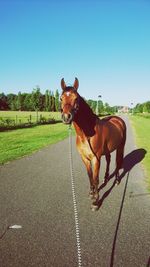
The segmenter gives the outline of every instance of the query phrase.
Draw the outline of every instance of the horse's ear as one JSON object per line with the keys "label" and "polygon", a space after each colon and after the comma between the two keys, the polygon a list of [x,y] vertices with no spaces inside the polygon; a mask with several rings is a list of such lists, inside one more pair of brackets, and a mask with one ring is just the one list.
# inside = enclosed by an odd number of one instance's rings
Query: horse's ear
{"label": "horse's ear", "polygon": [[77,90],[79,86],[79,82],[77,78],[75,78],[75,81],[73,87]]}
{"label": "horse's ear", "polygon": [[66,89],[66,85],[63,77],[61,80],[61,86],[62,90],[65,90]]}

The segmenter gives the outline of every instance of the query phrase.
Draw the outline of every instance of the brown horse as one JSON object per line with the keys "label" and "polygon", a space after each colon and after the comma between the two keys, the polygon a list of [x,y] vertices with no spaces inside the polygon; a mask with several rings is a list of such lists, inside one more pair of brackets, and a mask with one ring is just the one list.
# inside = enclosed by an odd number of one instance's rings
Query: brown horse
{"label": "brown horse", "polygon": [[98,188],[99,182],[99,176],[101,156],[105,155],[107,164],[105,176],[105,183],[109,176],[109,172],[110,160],[111,158],[110,153],[116,150],[116,182],[119,176],[119,170],[122,166],[124,153],[124,148],[126,140],[126,126],[124,121],[119,117],[115,116],[111,116],[101,119],[96,116],[82,97],[78,94],[77,90],[79,86],[79,82],[77,78],[75,78],[74,86],[66,86],[63,78],[61,81],[61,86],[63,91],[61,97],[61,109],[62,119],[65,124],[69,124],[73,123],[76,133],[76,142],[77,148],[86,167],[90,182],[90,196],[94,199],[93,206],[96,209],[99,198],[99,192]]}

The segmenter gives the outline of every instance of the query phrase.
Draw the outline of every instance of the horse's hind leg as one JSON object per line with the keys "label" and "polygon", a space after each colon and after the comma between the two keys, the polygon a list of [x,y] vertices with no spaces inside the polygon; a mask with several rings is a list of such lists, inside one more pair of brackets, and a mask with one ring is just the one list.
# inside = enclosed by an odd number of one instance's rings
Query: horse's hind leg
{"label": "horse's hind leg", "polygon": [[122,168],[124,155],[124,149],[126,141],[126,125],[124,125],[123,138],[122,142],[121,143],[117,149],[116,154],[116,172],[115,170],[116,174],[116,179],[117,183],[121,182],[119,180],[119,170]]}
{"label": "horse's hind leg", "polygon": [[116,180],[118,184],[119,182],[119,171],[122,167],[124,155],[124,144],[122,144],[117,148],[116,153],[116,171],[115,169],[116,176]]}
{"label": "horse's hind leg", "polygon": [[106,183],[109,176],[109,170],[111,157],[110,153],[107,153],[105,156],[107,165],[106,166],[106,170],[104,179],[104,183]]}

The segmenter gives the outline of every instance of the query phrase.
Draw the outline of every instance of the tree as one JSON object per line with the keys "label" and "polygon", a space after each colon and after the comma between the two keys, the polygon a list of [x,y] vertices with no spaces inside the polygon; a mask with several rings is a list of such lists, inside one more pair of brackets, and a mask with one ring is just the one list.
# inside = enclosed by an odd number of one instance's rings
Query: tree
{"label": "tree", "polygon": [[134,112],[139,113],[143,113],[143,104],[138,103],[135,107],[134,110]]}
{"label": "tree", "polygon": [[7,101],[7,95],[6,97],[4,93],[1,93],[0,96],[0,110],[5,110],[9,109]]}
{"label": "tree", "polygon": [[143,108],[143,112],[145,112],[150,113],[150,101],[148,101],[144,103]]}
{"label": "tree", "polygon": [[51,111],[51,103],[52,105],[51,100],[51,91],[47,90],[46,89],[45,96],[44,109],[46,111]]}
{"label": "tree", "polygon": [[104,107],[105,112],[109,114],[110,112],[111,114],[111,108],[107,102],[106,104],[105,102]]}
{"label": "tree", "polygon": [[33,89],[31,98],[32,102],[32,106],[33,110],[38,111],[40,108],[40,100],[41,92],[40,94],[40,89],[38,86],[34,89]]}
{"label": "tree", "polygon": [[13,94],[8,94],[7,96],[7,100],[8,106],[10,110],[16,110],[17,106],[16,101],[17,103],[17,95]]}
{"label": "tree", "polygon": [[92,101],[94,101],[90,99],[86,101],[87,103],[90,107],[92,110]]}
{"label": "tree", "polygon": [[87,102],[90,107],[93,111],[94,112],[96,113],[97,101],[89,99]]}
{"label": "tree", "polygon": [[28,111],[32,111],[33,106],[32,105],[31,94],[26,94],[24,98],[24,110]]}
{"label": "tree", "polygon": [[98,114],[102,114],[104,110],[103,102],[100,100],[98,102]]}
{"label": "tree", "polygon": [[59,94],[58,90],[56,90],[55,95],[55,110],[58,111],[59,111]]}
{"label": "tree", "polygon": [[55,106],[55,101],[54,94],[55,93],[51,92],[50,98],[50,102],[51,106],[50,104],[51,108],[50,111],[56,111]]}
{"label": "tree", "polygon": [[17,110],[23,111],[21,110],[23,110],[24,98],[24,96],[20,93],[22,92],[19,92],[17,98],[16,102],[16,106]]}
{"label": "tree", "polygon": [[96,113],[97,103],[97,101],[93,100],[92,103],[92,109],[94,113]]}

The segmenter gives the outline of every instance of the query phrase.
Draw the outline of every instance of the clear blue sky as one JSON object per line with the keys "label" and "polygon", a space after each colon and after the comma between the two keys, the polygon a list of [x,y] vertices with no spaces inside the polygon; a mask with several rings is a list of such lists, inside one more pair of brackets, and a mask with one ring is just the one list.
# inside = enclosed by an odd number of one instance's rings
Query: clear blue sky
{"label": "clear blue sky", "polygon": [[150,100],[150,0],[120,1],[80,0],[50,0],[17,0],[0,0],[0,90],[5,93],[31,92],[36,85],[40,86],[42,93],[47,89],[53,90],[60,89],[60,80],[63,76],[67,84],[73,84],[74,77],[78,77],[80,83],[79,92],[83,97],[97,99],[98,94],[102,94],[102,100],[112,105],[118,104],[125,105]]}

